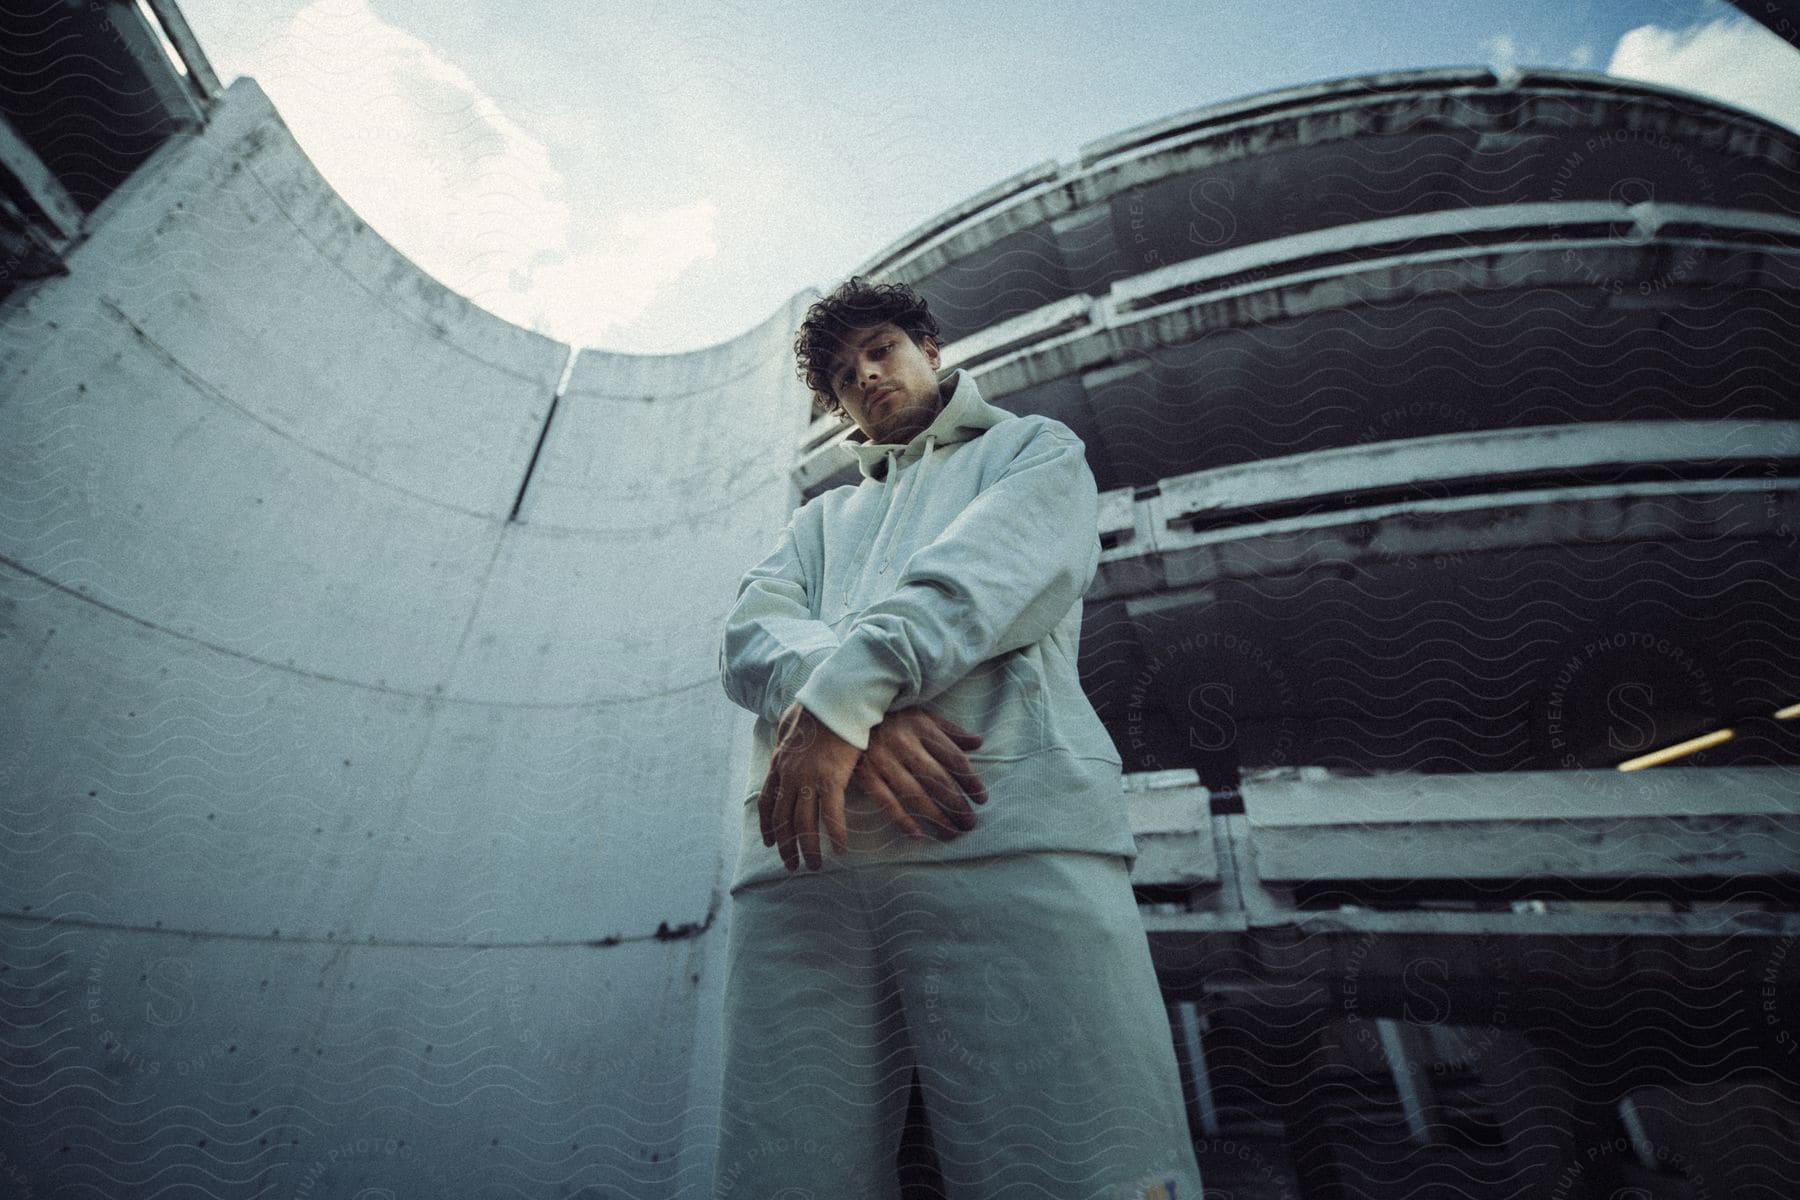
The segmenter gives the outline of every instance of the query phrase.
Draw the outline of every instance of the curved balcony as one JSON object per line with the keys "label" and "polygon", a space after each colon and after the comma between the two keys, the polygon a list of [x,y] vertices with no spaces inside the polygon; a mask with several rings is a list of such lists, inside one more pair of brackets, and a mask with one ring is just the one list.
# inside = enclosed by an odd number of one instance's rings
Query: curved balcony
{"label": "curved balcony", "polygon": [[1589,201],[1699,205],[1785,215],[1800,211],[1800,179],[1794,136],[1768,121],[1685,92],[1626,82],[1602,74],[1535,70],[1501,77],[1484,68],[1379,74],[1309,85],[1182,113],[1086,145],[1073,163],[1040,165],[986,190],[909,232],[863,266],[862,272],[905,280],[922,290],[952,341],[1075,294],[1101,295],[1121,280],[1201,255],[1348,224],[1445,210]]}

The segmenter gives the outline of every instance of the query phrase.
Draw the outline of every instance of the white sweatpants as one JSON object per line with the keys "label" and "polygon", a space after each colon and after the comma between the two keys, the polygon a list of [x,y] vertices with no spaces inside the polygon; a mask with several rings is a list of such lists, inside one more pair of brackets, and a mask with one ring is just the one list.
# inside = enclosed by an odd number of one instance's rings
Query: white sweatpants
{"label": "white sweatpants", "polygon": [[735,893],[727,956],[721,1127],[713,1191],[714,1200],[895,1200],[895,1160],[916,1062],[948,1200],[1201,1200],[1201,1191],[1167,1019],[1123,858],[1056,851],[943,862],[847,866],[748,885]]}

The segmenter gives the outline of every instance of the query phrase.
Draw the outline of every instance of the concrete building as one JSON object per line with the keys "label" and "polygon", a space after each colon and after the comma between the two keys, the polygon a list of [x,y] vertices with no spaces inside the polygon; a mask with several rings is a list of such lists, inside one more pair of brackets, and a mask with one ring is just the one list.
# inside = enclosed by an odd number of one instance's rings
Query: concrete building
{"label": "concrete building", "polygon": [[[1800,737],[1800,644],[1793,632],[1800,441],[1792,348],[1800,310],[1800,137],[1726,105],[1585,73],[1442,70],[1337,81],[1175,115],[999,183],[901,238],[865,271],[917,284],[946,323],[947,353],[1002,408],[1055,415],[1082,434],[1103,493],[1102,570],[1087,600],[1082,673],[1130,771],[1140,901],[1164,985],[1207,1185],[1237,1196],[1779,1196],[1793,1188],[1800,1031]],[[789,354],[808,290],[734,340],[690,354],[640,357],[573,348],[510,326],[434,283],[361,222],[314,170],[252,79],[222,89],[172,2],[12,15],[0,108],[0,815],[0,1178],[10,1196],[703,1196],[716,1117],[718,993],[750,719],[719,692],[716,637],[740,575],[803,497],[855,478],[838,424],[810,418]],[[1619,772],[1619,762],[1728,726],[1734,736],[1669,765]],[[915,1127],[902,1156],[926,1190],[930,1133]]]}
{"label": "concrete building", "polygon": [[[1106,500],[1101,577],[1087,597],[1082,670],[1133,776],[1141,895],[1188,1070],[1206,1179],[1236,1196],[1747,1195],[1789,1187],[1796,1106],[1788,1039],[1799,782],[1794,724],[1800,642],[1778,628],[1800,566],[1796,550],[1795,328],[1800,138],[1696,97],[1581,73],[1438,71],[1328,83],[1177,115],[1007,180],[901,238],[868,269],[916,284],[950,320],[950,364],[972,368],[1002,407],[1057,416],[1082,434]],[[853,478],[837,432],[821,423],[797,474],[806,493]],[[1677,764],[1624,773],[1617,764],[1726,726],[1735,736]]]}

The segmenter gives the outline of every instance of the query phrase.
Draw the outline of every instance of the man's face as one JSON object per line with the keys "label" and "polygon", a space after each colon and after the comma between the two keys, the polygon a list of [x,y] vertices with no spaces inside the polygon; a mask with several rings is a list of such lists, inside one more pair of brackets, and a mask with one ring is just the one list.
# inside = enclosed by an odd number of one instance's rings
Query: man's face
{"label": "man's face", "polygon": [[897,325],[886,323],[850,331],[831,363],[834,396],[873,443],[906,442],[926,428],[941,410],[943,402],[935,372],[940,362],[936,341],[928,335],[917,344]]}

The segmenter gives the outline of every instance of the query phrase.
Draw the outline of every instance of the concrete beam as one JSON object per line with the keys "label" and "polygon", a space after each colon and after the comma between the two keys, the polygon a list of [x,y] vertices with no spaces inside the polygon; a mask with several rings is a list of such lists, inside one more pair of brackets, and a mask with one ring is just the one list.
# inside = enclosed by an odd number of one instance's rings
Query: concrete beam
{"label": "concrete beam", "polygon": [[188,68],[190,79],[203,101],[208,103],[222,92],[222,85],[195,35],[174,0],[146,0],[146,2]]}
{"label": "concrete beam", "polygon": [[70,241],[79,234],[83,220],[81,210],[54,175],[25,141],[17,134],[9,120],[0,116],[0,168],[10,173],[19,183],[31,200],[50,222],[62,241]]}
{"label": "concrete beam", "polygon": [[1800,219],[1712,206],[1594,201],[1553,201],[1416,213],[1318,229],[1184,260],[1114,283],[1108,297],[1117,312],[1128,313],[1163,303],[1163,299],[1194,288],[1251,275],[1259,283],[1273,273],[1304,277],[1313,268],[1330,273],[1347,258],[1367,262],[1384,249],[1415,262],[1427,261],[1436,253],[1417,250],[1425,239],[1455,240],[1452,256],[1466,254],[1483,244],[1511,248],[1542,243],[1552,228],[1562,236],[1608,237],[1628,229],[1635,241],[1646,242],[1660,235],[1664,225],[1734,234],[1751,233],[1781,238],[1800,232]]}
{"label": "concrete beam", "polygon": [[1771,490],[1766,480],[1742,478],[1532,489],[1443,499],[1412,499],[1194,531],[1168,528],[1166,512],[1136,526],[1152,531],[1148,541],[1136,537],[1102,553],[1099,571],[1086,599],[1128,598],[1134,612],[1187,605],[1210,596],[1209,586],[1225,579],[1253,579],[1323,567],[1341,571],[1345,565],[1453,553],[1468,555],[1564,543],[1704,541],[1722,543],[1776,536],[1800,522],[1800,489]]}
{"label": "concrete beam", "polygon": [[[1234,882],[1197,902],[1213,911],[1173,915],[1199,929],[1242,929],[1260,923],[1293,924],[1333,915],[1295,910],[1288,889],[1297,884],[1456,880],[1602,883],[1621,879],[1702,880],[1720,877],[1800,878],[1800,799],[1794,795],[1792,770],[1781,768],[1658,768],[1656,788],[1644,786],[1648,774],[1590,771],[1349,777],[1310,768],[1250,775],[1240,787],[1245,814],[1214,819],[1199,785],[1127,793],[1133,831],[1141,846],[1132,882],[1143,887]],[[1549,903],[1522,913],[1357,913],[1352,923],[1403,916],[1399,930],[1514,929],[1543,919],[1601,922],[1596,929],[1619,932],[1635,929],[1646,914]],[[1711,929],[1723,918],[1711,911],[1694,919]],[[1683,914],[1648,914],[1664,925]]]}
{"label": "concrete beam", "polygon": [[1678,461],[1758,463],[1773,458],[1793,458],[1800,466],[1800,421],[1670,421],[1605,422],[1481,430],[1350,445],[1196,472],[1162,481],[1158,495],[1150,499],[1154,532],[1267,522],[1275,509],[1298,513],[1317,504],[1337,507],[1383,499],[1445,498],[1445,492],[1500,492],[1553,483],[1560,477]]}
{"label": "concrete beam", "polygon": [[[1524,946],[1528,941],[1553,946],[1573,938],[1603,939],[1754,938],[1775,942],[1800,936],[1800,913],[1745,913],[1723,916],[1713,913],[1629,913],[1572,909],[1537,913],[1354,909],[1347,911],[1294,911],[1278,924],[1263,929],[1263,934],[1278,930],[1286,939],[1301,940],[1322,935],[1423,939],[1447,947],[1460,940],[1504,938]],[[1147,912],[1141,918],[1151,941],[1176,935],[1243,935],[1248,931],[1242,913],[1189,912],[1185,913]]]}
{"label": "concrete beam", "polygon": [[1213,842],[1208,789],[1192,783],[1150,788],[1140,783],[1140,789],[1127,792],[1130,820],[1139,855],[1133,870],[1134,883],[1165,885],[1217,885],[1220,881],[1220,866]]}
{"label": "concrete beam", "polygon": [[1262,93],[1250,97],[1184,111],[1082,144],[1079,163],[1089,169],[1105,160],[1122,157],[1144,147],[1207,136],[1250,119],[1267,119],[1271,114],[1347,98],[1366,104],[1370,94],[1402,90],[1441,93],[1453,88],[1494,87],[1494,73],[1486,68],[1450,68],[1435,70],[1337,79]]}
{"label": "concrete beam", "polygon": [[1366,135],[1372,126],[1395,128],[1440,127],[1447,121],[1500,138],[1526,129],[1554,136],[1598,131],[1617,121],[1643,133],[1678,136],[1693,145],[1743,148],[1741,138],[1764,136],[1773,123],[1750,113],[1710,104],[1686,92],[1633,81],[1633,92],[1621,94],[1615,81],[1594,72],[1530,70],[1507,85],[1508,104],[1484,108],[1468,100],[1497,90],[1493,71],[1460,69],[1333,80],[1182,113],[1084,145],[1070,164],[1042,163],[1001,182],[915,228],[859,267],[857,272],[916,282],[1020,229],[1049,223],[1183,173],[1206,171],[1237,160],[1344,141]]}
{"label": "concrete beam", "polygon": [[[1320,767],[1274,768],[1246,773],[1239,788],[1250,824],[1257,829],[1415,823],[1422,820],[1501,823],[1545,819],[1762,814],[1800,815],[1800,798],[1792,768],[1728,767],[1710,769],[1670,766],[1649,772],[1587,771],[1526,771],[1480,774],[1393,773],[1366,775],[1339,774]],[[1642,783],[1650,778],[1669,781],[1670,787],[1647,790]]]}
{"label": "concrete beam", "polygon": [[[975,362],[984,397],[1005,408],[1006,396],[1077,375],[1092,393],[1113,373],[1139,371],[1146,355],[1226,329],[1295,318],[1363,303],[1391,304],[1437,296],[1561,287],[1592,288],[1594,278],[1652,279],[1673,250],[1681,251],[1689,287],[1800,289],[1800,255],[1782,248],[1800,236],[1800,218],[1710,206],[1562,202],[1515,205],[1388,219],[1277,239],[1156,269],[1115,283],[1104,296],[1067,296],[944,348],[950,362]],[[849,452],[839,444],[850,427],[810,423],[793,480],[804,496],[831,484],[856,481]],[[1344,240],[1393,244],[1394,255],[1343,262],[1323,253]],[[1421,252],[1413,243],[1426,236],[1479,243]],[[1627,227],[1636,233],[1630,242],[1615,235]]]}
{"label": "concrete beam", "polygon": [[1667,880],[1800,874],[1800,815],[1716,817],[1664,817],[1476,823],[1433,821],[1402,825],[1265,830],[1255,832],[1257,851],[1267,879],[1288,883],[1351,880],[1441,878],[1500,880],[1547,877],[1595,880],[1659,877]]}
{"label": "concrete beam", "polygon": [[1318,772],[1279,772],[1246,779],[1240,787],[1260,877],[1282,883],[1346,880],[1449,878],[1503,880],[1540,877],[1579,880],[1800,875],[1800,805],[1791,768],[1687,768],[1643,772],[1591,771],[1329,778]]}
{"label": "concrete beam", "polygon": [[202,123],[206,114],[206,99],[198,85],[175,64],[164,45],[158,22],[149,22],[135,3],[113,3],[107,5],[107,14],[123,45],[141,70],[170,122],[175,125],[192,128]]}

